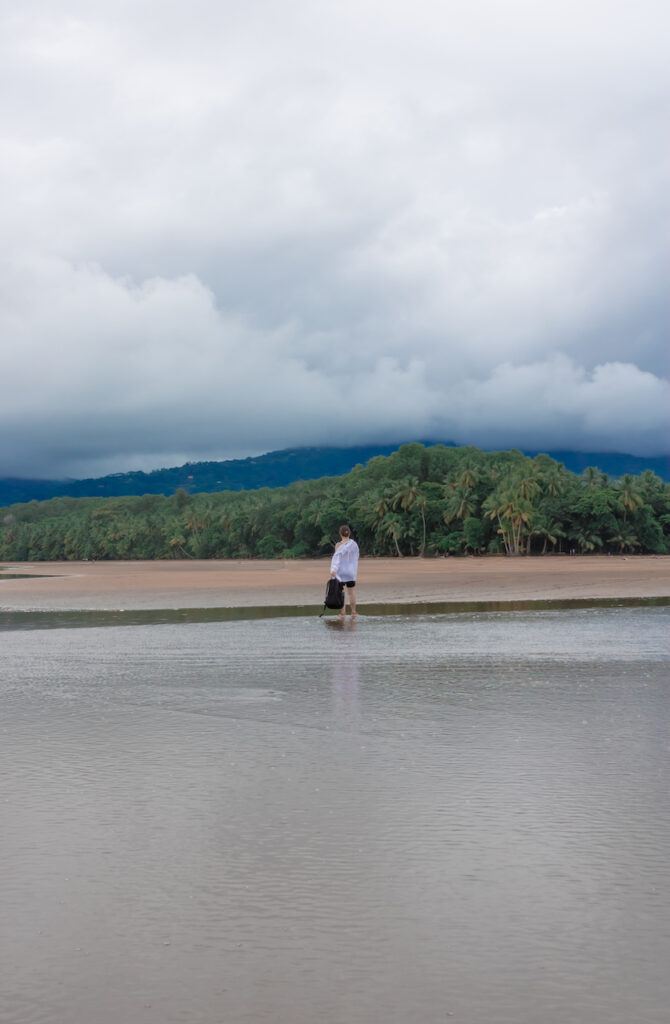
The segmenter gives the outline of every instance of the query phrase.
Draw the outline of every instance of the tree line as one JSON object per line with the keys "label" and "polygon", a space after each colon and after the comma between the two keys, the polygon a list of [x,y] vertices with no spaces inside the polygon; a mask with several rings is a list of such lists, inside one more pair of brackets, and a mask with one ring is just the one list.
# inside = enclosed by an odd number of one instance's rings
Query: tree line
{"label": "tree line", "polygon": [[349,523],[365,555],[404,557],[474,554],[540,555],[550,553],[667,553],[670,549],[670,486],[650,471],[613,480],[592,466],[578,476],[545,454],[530,458],[517,451],[485,452],[473,447],[456,448],[407,444],[388,457],[380,456],[342,476],[299,482],[277,489],[194,494],[178,489],[172,496],[150,495],[115,498],[62,498],[12,505],[0,511],[0,559],[22,561],[100,559],[239,558],[297,558],[329,555],[341,523]]}

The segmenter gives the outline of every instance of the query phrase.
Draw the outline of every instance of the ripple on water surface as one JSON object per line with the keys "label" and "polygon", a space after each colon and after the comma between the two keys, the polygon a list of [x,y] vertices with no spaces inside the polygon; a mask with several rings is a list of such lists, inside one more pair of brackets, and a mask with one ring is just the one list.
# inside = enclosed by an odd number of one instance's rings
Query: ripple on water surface
{"label": "ripple on water surface", "polygon": [[252,622],[5,633],[0,678],[2,704],[3,841],[0,1020],[4,1022],[296,1022],[430,1022],[448,1019],[469,1022],[666,1022],[670,999],[668,738],[670,721],[666,608],[363,620],[353,629],[305,619]]}

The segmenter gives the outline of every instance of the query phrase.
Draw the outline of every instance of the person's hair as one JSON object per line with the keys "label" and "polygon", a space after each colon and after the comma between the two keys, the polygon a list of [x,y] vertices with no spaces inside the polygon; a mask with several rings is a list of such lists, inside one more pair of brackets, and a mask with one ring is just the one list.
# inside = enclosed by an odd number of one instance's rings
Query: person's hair
{"label": "person's hair", "polygon": [[346,525],[342,525],[339,529],[339,533],[341,537],[350,537],[351,532],[350,527]]}

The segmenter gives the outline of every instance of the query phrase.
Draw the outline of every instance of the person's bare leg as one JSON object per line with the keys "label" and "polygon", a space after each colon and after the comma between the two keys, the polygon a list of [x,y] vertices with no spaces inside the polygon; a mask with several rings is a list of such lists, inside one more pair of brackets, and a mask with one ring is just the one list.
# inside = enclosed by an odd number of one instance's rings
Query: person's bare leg
{"label": "person's bare leg", "polygon": [[343,588],[343,596],[344,602],[342,608],[339,613],[339,619],[344,620],[346,616],[346,600],[347,592],[346,588]]}
{"label": "person's bare leg", "polygon": [[353,588],[348,588],[348,592],[350,601],[350,613],[352,618],[357,617],[355,587]]}

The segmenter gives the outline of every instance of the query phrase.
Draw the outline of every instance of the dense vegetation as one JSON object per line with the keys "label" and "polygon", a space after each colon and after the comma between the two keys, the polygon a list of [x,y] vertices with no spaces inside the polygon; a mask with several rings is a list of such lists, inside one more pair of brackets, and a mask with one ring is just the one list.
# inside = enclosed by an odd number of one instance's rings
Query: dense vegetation
{"label": "dense vegetation", "polygon": [[[215,492],[285,486],[298,480],[309,480],[348,473],[355,466],[379,455],[389,455],[397,449],[397,445],[345,447],[303,447],[271,452],[255,457],[222,461],[192,462],[176,467],[159,469],[149,472],[134,471],[81,480],[35,480],[20,478],[0,478],[0,506],[55,497],[115,497],[133,495],[158,494],[171,495],[180,487],[190,493]],[[591,465],[615,477],[628,473],[640,474],[647,468],[670,481],[670,461],[666,458],[644,458],[618,453],[589,453],[570,451],[550,452],[555,460],[578,474]],[[533,457],[538,452],[525,452]]]}
{"label": "dense vegetation", "polygon": [[340,523],[350,522],[364,553],[371,555],[425,555],[474,553],[541,554],[552,552],[666,552],[670,550],[670,486],[650,471],[611,482],[599,469],[588,468],[578,477],[545,454],[531,459],[516,451],[486,453],[477,449],[409,444],[388,457],[378,456],[344,476],[296,483],[284,488],[192,495],[181,489],[170,496],[77,499],[63,498],[12,506],[0,511],[0,559],[11,560],[303,557],[329,554]]}

